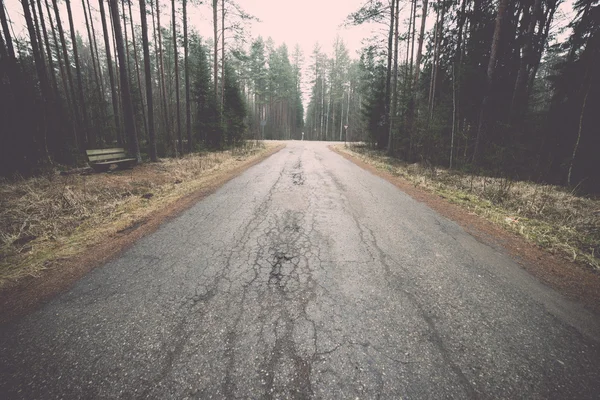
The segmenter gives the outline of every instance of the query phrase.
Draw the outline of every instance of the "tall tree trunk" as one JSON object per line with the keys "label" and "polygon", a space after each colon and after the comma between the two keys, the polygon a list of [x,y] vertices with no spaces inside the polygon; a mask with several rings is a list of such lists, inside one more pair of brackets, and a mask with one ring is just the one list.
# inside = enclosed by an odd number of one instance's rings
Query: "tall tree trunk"
{"label": "tall tree trunk", "polygon": [[[37,13],[35,5],[35,0],[29,0],[30,5],[30,12],[33,19],[33,24],[38,46],[38,50],[45,69],[46,67],[46,57],[44,53],[43,42],[41,32],[40,25],[38,21]],[[46,78],[47,76],[47,69],[46,71]]]}
{"label": "tall tree trunk", "polygon": [[171,129],[169,121],[170,121],[167,104],[167,95],[165,78],[164,65],[164,57],[162,45],[162,33],[160,19],[160,11],[159,0],[154,0],[156,4],[157,29],[158,33],[158,42],[160,58],[160,74],[159,79],[162,90],[162,104],[164,116],[164,120],[165,132],[171,143]]}
{"label": "tall tree trunk", "polygon": [[213,84],[214,88],[215,104],[219,104],[218,87],[218,0],[213,0],[212,4],[213,10]]}
{"label": "tall tree trunk", "polygon": [[321,140],[324,140],[323,128],[325,109],[325,99],[324,78],[325,77],[321,76],[321,108],[320,129],[320,136]]}
{"label": "tall tree trunk", "polygon": [[84,0],[87,4],[88,15],[90,16],[90,26],[91,26],[93,50],[98,66],[98,75],[99,79],[100,89],[102,93],[102,98],[104,101],[104,83],[101,63],[100,62],[100,58],[97,43],[96,34],[95,30],[94,23],[92,16],[91,8],[89,0]]}
{"label": "tall tree trunk", "polygon": [[12,41],[11,32],[10,34],[8,23],[8,19],[5,12],[4,5],[4,1],[2,0],[0,2],[0,23],[2,27],[6,44],[7,52],[9,57],[14,60],[16,58],[14,48]]}
{"label": "tall tree trunk", "polygon": [[224,102],[225,80],[225,0],[222,0],[221,11],[221,101],[220,105],[221,111],[221,123],[223,123],[224,113]]}
{"label": "tall tree trunk", "polygon": [[411,1],[411,5],[409,17],[409,25],[406,34],[406,41],[407,45],[406,48],[406,52],[404,74],[404,85],[403,83],[405,93],[409,93],[412,81],[410,78],[409,73],[408,64],[409,66],[410,45],[410,41],[412,25],[412,17],[414,10],[413,11],[414,5],[414,1]]}
{"label": "tall tree trunk", "polygon": [[325,132],[325,139],[326,141],[329,140],[328,131],[329,122],[330,118],[329,119],[330,114],[330,110],[332,98],[332,88],[330,88],[329,93],[329,97],[327,103],[326,123]]}
{"label": "tall tree trunk", "polygon": [[436,11],[433,39],[433,59],[431,63],[431,76],[429,80],[429,96],[427,100],[427,111],[429,114],[429,118],[431,119],[433,112],[432,102],[433,96],[433,82],[435,79],[435,65],[437,64],[438,52],[438,46],[440,19],[440,11],[439,7]]}
{"label": "tall tree trunk", "polygon": [[83,80],[79,60],[76,36],[76,32],[74,27],[72,13],[70,4],[70,0],[65,0],[67,8],[68,17],[71,36],[73,52],[73,57],[76,71],[78,91],[78,102],[81,109],[82,123],[82,131],[80,134],[80,138],[81,142],[84,147],[88,145],[88,140],[87,133],[89,130],[89,125],[86,104],[84,95]]}
{"label": "tall tree trunk", "polygon": [[92,67],[94,74],[94,83],[96,84],[96,88],[101,94],[100,81],[98,71],[100,67],[98,61],[98,66],[97,66],[95,54],[93,48],[93,41],[94,39],[91,32],[90,24],[91,14],[88,19],[88,14],[85,3],[85,0],[82,0],[82,5],[85,23],[86,29],[88,36],[88,41],[90,48],[90,52],[92,63]]}
{"label": "tall tree trunk", "polygon": [[180,98],[179,88],[179,77],[177,41],[176,17],[176,13],[175,0],[172,0],[172,26],[173,42],[174,62],[175,84],[176,108],[177,134],[178,142],[178,151],[181,156],[183,153],[183,146],[181,128]]}
{"label": "tall tree trunk", "polygon": [[[387,55],[386,82],[385,80],[385,101],[384,99],[385,107],[384,112],[386,118],[389,118],[389,114],[391,106],[391,86],[392,64],[393,42],[395,22],[395,10],[396,0],[390,0],[390,18],[388,38]],[[387,127],[390,121],[386,121],[385,126]],[[378,143],[379,146],[382,147],[384,143]]]}
{"label": "tall tree trunk", "polygon": [[456,124],[456,92],[455,65],[457,64],[452,64],[452,97],[453,109],[452,122],[451,137],[450,154],[449,165],[449,169],[452,169],[453,165],[453,157],[454,143]]}
{"label": "tall tree trunk", "polygon": [[[59,123],[55,127],[49,140],[55,155],[58,148],[65,144],[66,137],[63,134],[63,128],[68,129],[73,129],[73,124],[69,120],[67,112],[63,106],[62,98],[59,91],[58,80],[54,66],[52,49],[45,23],[41,0],[37,0],[37,3],[44,40],[47,51],[49,73],[52,83],[51,100],[53,104],[53,108],[49,112],[49,118]],[[60,69],[62,70],[62,63],[60,60],[60,53],[56,44],[56,36],[55,39],[55,46]],[[51,20],[51,14],[46,0],[46,10],[50,22]],[[52,22],[49,23],[54,32]],[[32,3],[32,8],[35,6]]]}
{"label": "tall tree trunk", "polygon": [[43,35],[44,43],[46,50],[48,62],[48,67],[49,73],[52,83],[52,88],[55,94],[58,95],[58,85],[55,70],[51,48],[48,34],[45,23],[43,11],[40,0],[37,0],[38,11],[40,18],[40,23],[42,30]]}
{"label": "tall tree trunk", "polygon": [[111,53],[110,39],[109,38],[104,6],[104,0],[98,0],[100,10],[103,33],[107,62],[107,66],[111,90],[112,104],[116,139],[118,144],[122,144],[120,123],[119,114],[119,103],[113,69],[113,65]]}
{"label": "tall tree trunk", "polygon": [[318,87],[318,53],[315,58],[315,98],[314,111],[313,124],[313,128],[312,132],[309,132],[310,137],[315,141],[316,137],[312,138],[312,134],[316,135],[318,123],[318,91],[317,93]]}
{"label": "tall tree trunk", "polygon": [[[66,68],[62,60],[61,49],[58,38],[57,38],[55,26],[52,17],[52,15],[48,0],[45,0],[45,5],[51,30],[52,34],[54,47],[56,54],[60,76],[61,78],[61,82],[65,97],[67,106],[67,110],[71,115],[71,127],[73,136],[75,139],[75,143],[77,143],[76,138],[75,123],[76,119],[76,115],[72,113],[73,108],[71,103],[72,99],[71,100],[69,89],[67,77]],[[57,97],[60,97],[60,94],[57,90]]]}
{"label": "tall tree trunk", "polygon": [[[123,39],[125,54],[125,58],[126,62],[125,67],[129,80],[128,79],[130,90],[132,90],[131,71],[131,59],[130,55],[127,18],[127,14],[125,8],[125,3],[132,0],[120,0],[121,11],[122,25],[122,32],[124,36],[124,41]],[[137,123],[136,110],[134,106],[133,99],[133,91],[131,93],[131,98],[134,116],[134,123],[136,131],[136,137],[138,128]],[[121,108],[125,107],[122,103],[122,96],[121,98]],[[115,39],[115,54],[117,45]],[[139,143],[139,136],[138,141]]]}
{"label": "tall tree trunk", "polygon": [[523,11],[526,15],[524,19],[529,18],[529,23],[521,48],[519,66],[511,101],[509,113],[509,118],[508,122],[511,123],[514,118],[518,118],[525,111],[526,105],[527,88],[526,87],[528,71],[528,67],[532,61],[532,56],[535,28],[540,17],[542,0],[535,0],[533,6],[533,12],[530,13],[528,6]]}
{"label": "tall tree trunk", "polygon": [[[393,96],[392,105],[389,116],[389,132],[387,152],[391,156],[394,152],[393,141],[393,124],[396,117],[398,98],[397,85],[398,87],[398,57],[399,35],[399,0],[396,0],[394,40],[394,78],[392,96]],[[426,5],[427,0],[424,0]]]}
{"label": "tall tree trunk", "polygon": [[[52,17],[52,15],[48,0],[44,0],[46,12],[50,28],[54,50],[56,53],[57,60],[59,68],[59,73],[61,74],[61,78],[64,82],[62,83],[65,84],[66,82],[66,74],[62,66],[62,61],[60,47],[56,32],[55,26]],[[65,96],[67,93],[67,89],[65,85]]]}
{"label": "tall tree trunk", "polygon": [[584,114],[586,109],[587,102],[591,87],[592,87],[592,81],[591,66],[588,66],[588,74],[589,78],[587,79],[588,83],[584,97],[580,114],[579,121],[577,138],[574,147],[569,167],[567,179],[567,185],[571,186],[572,182],[571,182],[573,167],[577,154],[581,138],[582,131],[584,118]]}
{"label": "tall tree trunk", "polygon": [[[91,57],[94,76],[93,80],[96,86],[96,90],[100,96],[101,102],[100,108],[101,120],[103,123],[106,119],[104,107],[104,94],[100,80],[100,71],[101,67],[99,62],[96,58],[93,45],[94,40],[95,40],[90,28],[91,14],[90,12],[88,17],[85,0],[82,0],[82,5],[90,50]],[[97,133],[98,127],[102,133],[102,128],[91,122],[89,126],[89,138],[90,146],[96,147],[97,140],[98,136]]]}
{"label": "tall tree trunk", "polygon": [[129,75],[127,76],[131,77],[130,70],[131,70],[130,65],[130,60],[129,43],[127,25],[125,6],[125,3],[130,0],[121,0],[121,7],[122,19],[123,25],[122,25],[124,37],[124,45],[126,60],[126,68]]}
{"label": "tall tree trunk", "polygon": [[410,159],[412,156],[412,152],[414,133],[414,112],[415,108],[413,92],[413,63],[413,56],[411,53],[411,43],[413,43],[413,51],[414,49],[414,38],[415,32],[414,25],[416,22],[416,12],[417,4],[416,0],[412,0],[409,16],[409,26],[408,26],[406,43],[407,45],[406,50],[404,87],[404,91],[407,101],[406,111],[404,121],[409,137],[409,146],[407,158]]}
{"label": "tall tree trunk", "polygon": [[343,132],[343,128],[344,104],[344,93],[342,92],[341,110],[340,121],[340,130],[339,141],[343,140],[342,139]]}
{"label": "tall tree trunk", "polygon": [[467,0],[462,0],[457,22],[458,26],[457,40],[457,44],[454,57],[455,61],[458,61],[461,55],[462,44],[463,40],[463,32],[467,15],[466,12],[466,6]]}
{"label": "tall tree trunk", "polygon": [[136,158],[138,162],[141,162],[141,157],[137,135],[135,127],[133,109],[126,61],[125,48],[123,42],[123,35],[120,23],[118,4],[118,0],[109,0],[109,3],[114,26],[114,34],[117,46],[117,54],[119,63],[119,73],[121,85],[121,92],[125,129],[128,140],[129,150],[132,156]]}
{"label": "tall tree trunk", "polygon": [[154,115],[152,91],[151,62],[150,58],[147,21],[145,0],[139,0],[142,35],[142,42],[144,58],[145,79],[146,89],[146,95],[148,110],[148,124],[149,146],[149,150],[151,161],[155,162],[158,161],[157,155],[156,138],[154,127]]}
{"label": "tall tree trunk", "polygon": [[144,104],[144,100],[140,69],[139,66],[138,56],[133,19],[132,8],[132,0],[128,0],[128,8],[130,20],[131,30],[131,34],[133,49],[134,62],[138,87],[138,91],[141,103],[142,119],[143,120],[144,132],[147,133],[148,131],[147,119],[146,110],[146,105]]}
{"label": "tall tree trunk", "polygon": [[[102,66],[100,60],[100,54],[98,49],[96,33],[90,5],[90,0],[85,0],[84,9],[87,5],[88,14],[90,19],[90,23],[92,38],[90,45],[92,46],[91,52],[95,55],[95,59],[98,65],[98,78],[99,88],[101,95],[102,106],[100,111],[103,124],[100,129],[104,132],[105,130],[105,123],[108,119],[107,111],[106,106],[106,96]],[[106,136],[104,133],[103,137],[105,141],[110,140],[110,136]]]}
{"label": "tall tree trunk", "polygon": [[414,50],[415,46],[416,26],[417,0],[413,0],[412,10],[413,9],[410,25],[411,29],[410,36],[410,43],[407,41],[407,48],[410,44],[410,56],[409,73],[407,78],[407,82],[409,89],[409,97],[407,111],[407,125],[409,133],[409,144],[408,159],[412,159],[414,141],[415,127],[415,120],[414,116],[415,106],[412,93],[417,89],[412,87],[413,77]]}
{"label": "tall tree trunk", "polygon": [[332,106],[332,120],[331,118],[332,124],[332,133],[331,140],[334,141],[335,139],[335,120],[336,110],[335,103],[335,99],[332,98],[331,100]]}
{"label": "tall tree trunk", "polygon": [[[158,82],[156,83],[155,87],[158,91],[159,101],[159,107],[158,107],[160,123],[164,125],[164,118],[163,109],[161,105],[160,107],[162,96],[161,75],[159,51],[156,21],[155,17],[154,6],[154,1],[158,0],[150,0],[150,13],[152,20],[152,31],[154,44],[155,58],[154,56],[155,63],[154,67],[158,78]],[[158,128],[156,128],[158,132]]]}
{"label": "tall tree trunk", "polygon": [[440,67],[440,52],[441,44],[443,36],[444,23],[445,11],[445,7],[446,6],[442,5],[441,13],[439,23],[437,38],[437,49],[436,56],[433,67],[433,79],[431,89],[431,103],[430,107],[431,119],[433,119],[433,115],[435,103],[435,99],[437,90],[437,85]]}
{"label": "tall tree trunk", "polygon": [[410,77],[414,76],[413,75],[414,53],[415,46],[416,30],[416,20],[417,4],[417,0],[413,0],[414,6],[413,5],[412,23],[411,21],[412,30],[410,42],[411,42],[410,68]]}
{"label": "tall tree trunk", "polygon": [[70,97],[71,113],[74,117],[73,119],[75,123],[74,136],[74,141],[76,146],[79,150],[83,150],[83,144],[80,139],[82,135],[81,130],[81,117],[78,110],[75,90],[75,86],[73,82],[70,59],[68,54],[64,32],[61,21],[61,17],[57,3],[57,0],[52,0],[56,21],[56,26],[58,30],[66,72],[69,90],[68,91],[67,97]]}
{"label": "tall tree trunk", "polygon": [[508,0],[499,0],[498,9],[496,18],[495,27],[487,70],[487,79],[485,92],[481,108],[473,156],[472,160],[475,164],[478,160],[480,149],[480,145],[482,138],[486,133],[488,113],[488,109],[490,101],[490,96],[494,81],[494,76],[498,54],[498,50],[502,28],[503,21],[508,4]]}
{"label": "tall tree trunk", "polygon": [[[51,96],[50,91],[51,91],[46,73],[46,69],[42,54],[38,45],[38,37],[36,33],[30,9],[28,4],[30,0],[21,0],[21,1],[28,30],[33,53],[36,70],[40,84],[42,101],[43,120],[44,122],[40,128],[40,137],[45,155],[46,159],[50,162],[47,144],[47,133],[48,127],[47,123],[48,119],[49,104]],[[34,7],[33,0],[31,3],[32,8]],[[4,4],[0,4],[1,8]]]}
{"label": "tall tree trunk", "polygon": [[[460,130],[460,92],[462,76],[462,56],[463,52],[462,48],[463,36],[463,31],[465,27],[466,16],[466,12],[465,12],[467,0],[462,0],[461,7],[458,17],[458,27],[457,44],[454,57],[453,78],[453,103],[454,117],[456,120],[456,130]],[[465,141],[465,147],[467,147],[467,141]]]}
{"label": "tall tree trunk", "polygon": [[420,72],[420,66],[422,54],[422,48],[424,39],[425,29],[428,7],[428,0],[423,0],[422,16],[420,30],[420,34],[418,40],[417,52],[415,64],[414,87],[417,88]]}
{"label": "tall tree trunk", "polygon": [[188,142],[188,146],[187,147],[188,153],[191,153],[193,148],[192,138],[191,123],[191,114],[190,91],[189,69],[188,60],[188,55],[189,51],[188,46],[187,14],[187,0],[183,0],[183,24],[184,46],[184,65],[185,87],[185,93],[186,101],[185,99],[186,117],[186,134]]}
{"label": "tall tree trunk", "polygon": [[[3,36],[3,33],[0,29],[0,59],[4,59],[2,60],[8,59],[8,53]],[[3,3],[0,3],[0,6],[3,7]]]}
{"label": "tall tree trunk", "polygon": [[431,120],[432,112],[432,106],[433,90],[435,75],[435,66],[437,62],[438,52],[439,25],[440,17],[440,11],[439,7],[436,11],[436,22],[434,26],[433,56],[431,72],[430,80],[429,84],[428,105],[428,111],[429,117]]}
{"label": "tall tree trunk", "polygon": [[[113,72],[116,77],[119,73],[118,64],[117,49],[117,45],[113,27],[114,27],[112,12],[110,12],[110,4],[109,6],[109,12],[108,14],[110,18],[110,23],[112,35],[112,47],[111,52],[115,55],[114,62],[114,70]],[[123,108],[121,97],[119,94],[118,99],[118,104],[119,114],[121,118],[120,122],[124,127],[124,120],[123,122],[124,117],[121,112]],[[127,143],[127,138],[125,133],[123,129],[123,133],[121,133],[123,143]],[[119,80],[115,80],[117,91],[120,94],[120,89],[121,91]]]}
{"label": "tall tree trunk", "polygon": [[350,86],[348,90],[348,101],[347,106],[346,119],[344,137],[344,141],[347,142],[347,132],[349,125],[349,121],[350,105],[351,93],[352,91]]}
{"label": "tall tree trunk", "polygon": [[539,32],[540,38],[537,43],[534,53],[535,53],[529,73],[526,91],[526,97],[529,98],[533,87],[533,85],[547,41],[551,25],[553,21],[553,18],[557,9],[558,0],[552,0],[548,2],[546,12],[543,17],[544,24],[540,24]]}

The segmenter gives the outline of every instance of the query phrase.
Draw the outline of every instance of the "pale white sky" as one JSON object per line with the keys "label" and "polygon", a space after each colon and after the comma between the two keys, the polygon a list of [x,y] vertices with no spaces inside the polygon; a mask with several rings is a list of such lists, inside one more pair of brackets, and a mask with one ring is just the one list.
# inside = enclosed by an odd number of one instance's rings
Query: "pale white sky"
{"label": "pale white sky", "polygon": [[325,51],[329,51],[337,34],[344,39],[352,54],[360,48],[361,39],[365,34],[369,34],[369,30],[362,29],[358,27],[345,29],[340,27],[347,15],[356,10],[361,6],[364,0],[344,0],[340,1],[322,0],[283,0],[279,1],[265,0],[244,0],[240,2],[247,11],[262,19],[262,23],[255,24],[253,32],[264,37],[271,36],[277,43],[286,42],[290,48],[298,43],[307,56],[312,50],[317,40]]}
{"label": "pale white sky", "polygon": [[[322,51],[330,54],[336,35],[340,36],[349,50],[351,57],[356,58],[363,38],[373,35],[373,30],[382,28],[373,25],[345,28],[341,26],[347,15],[359,8],[367,0],[237,0],[244,10],[259,18],[261,22],[252,24],[249,34],[250,38],[260,35],[264,38],[271,37],[277,46],[286,42],[291,53],[295,45],[299,45],[304,54],[305,67],[310,64],[310,56],[316,42],[320,43]],[[204,0],[204,4],[198,5],[191,4],[195,0],[189,0],[189,24],[197,29],[206,38],[212,37],[212,14],[209,1]],[[16,36],[26,38],[27,36],[20,0],[4,0],[10,17],[14,21],[13,29]],[[71,0],[75,26],[85,41],[86,35],[81,0]],[[566,0],[561,6],[554,22],[557,27],[567,25],[572,16],[572,0]],[[170,0],[161,0],[161,23],[165,26],[170,23]],[[90,0],[97,35],[102,34],[97,0]],[[68,22],[64,1],[58,0],[61,11],[63,27],[68,30]],[[407,0],[402,0],[401,5],[402,9],[401,22],[408,18],[410,8]],[[138,1],[132,1],[134,19],[139,25],[139,16]],[[430,7],[427,30],[433,27],[435,16]],[[308,87],[305,86],[304,96],[306,105]],[[176,0],[180,8],[182,0]],[[569,33],[564,32],[561,39]]]}
{"label": "pale white sky", "polygon": [[[356,10],[363,4],[365,0],[342,0],[338,1],[324,0],[238,0],[238,4],[248,13],[257,17],[262,22],[255,22],[250,25],[249,39],[262,35],[265,40],[270,37],[274,40],[276,47],[285,42],[291,54],[295,45],[298,44],[304,53],[304,70],[310,63],[310,56],[317,41],[321,45],[322,52],[331,53],[334,39],[338,34],[346,44],[353,58],[358,57],[357,52],[361,47],[363,37],[372,35],[373,27],[367,26],[345,28],[341,26],[347,15]],[[211,1],[204,0],[204,4],[195,5],[193,0],[188,2],[188,24],[197,29],[204,38],[212,38],[212,18]],[[9,16],[14,22],[13,27],[16,37],[28,38],[20,0],[4,0]],[[86,42],[87,36],[81,0],[71,0],[75,27]],[[170,25],[171,3],[167,0],[159,0],[161,5],[161,24],[165,26]],[[101,25],[97,0],[90,0],[97,35],[101,34]],[[67,12],[63,1],[59,0],[59,7],[61,12],[63,28],[68,30]],[[303,72],[303,82],[304,102],[306,108],[309,92],[307,74]],[[140,25],[138,2],[133,0],[133,14],[136,24]],[[182,0],[176,0],[180,8]],[[105,2],[105,9],[108,13],[108,6]]]}
{"label": "pale white sky", "polygon": [[[340,26],[348,14],[358,9],[366,0],[243,0],[236,0],[246,11],[259,18],[262,22],[253,24],[251,28],[251,36],[272,37],[277,45],[286,42],[291,51],[295,44],[299,44],[303,51],[307,61],[316,42],[320,43],[323,51],[330,52],[334,40],[338,33],[345,42],[353,58],[361,47],[362,38],[372,35],[373,26],[355,27],[345,28]],[[189,18],[190,26],[194,26],[202,35],[208,38],[212,36],[212,14],[210,10],[210,1],[204,0],[205,5],[190,5]],[[21,0],[4,0],[10,17],[15,22],[13,26],[16,36],[26,37],[27,33],[22,14]],[[74,17],[74,22],[82,37],[86,36],[81,1],[71,0]],[[566,0],[561,6],[557,15],[557,24],[566,24],[572,15],[572,0]],[[163,26],[170,23],[170,0],[161,0]],[[100,26],[97,0],[90,0],[98,35]],[[68,24],[64,2],[59,0],[61,10],[63,26],[68,29]],[[408,17],[409,8],[408,1],[403,0],[400,5],[403,9],[404,19]],[[133,1],[134,17],[139,25],[138,3]],[[430,8],[428,25],[433,25],[435,17]],[[560,13],[567,14],[561,18]],[[176,0],[180,5],[182,0]]]}
{"label": "pale white sky", "polygon": [[[312,50],[315,42],[319,42],[325,51],[329,50],[337,33],[344,39],[352,53],[360,49],[361,38],[369,34],[371,30],[358,27],[345,29],[340,27],[346,16],[360,7],[364,0],[345,0],[339,1],[317,0],[238,0],[239,4],[249,13],[259,18],[262,22],[253,24],[251,31],[251,36],[272,37],[277,45],[285,42],[291,50],[298,43],[307,56]],[[204,37],[212,37],[212,15],[209,4],[193,5],[188,2],[190,8],[189,13],[189,25],[195,27]],[[20,0],[4,0],[10,17],[15,23],[14,29],[17,36],[28,36],[24,24]],[[81,35],[85,38],[85,28],[81,2],[77,0],[70,0],[74,16],[74,22]],[[161,0],[162,17],[161,21],[162,25],[170,24],[170,1]],[[100,26],[97,0],[90,0],[96,25]],[[61,9],[63,26],[68,29],[68,23],[64,2],[59,0],[59,5]],[[133,8],[134,19],[139,19],[138,2],[134,1]],[[177,0],[180,8],[182,0]]]}

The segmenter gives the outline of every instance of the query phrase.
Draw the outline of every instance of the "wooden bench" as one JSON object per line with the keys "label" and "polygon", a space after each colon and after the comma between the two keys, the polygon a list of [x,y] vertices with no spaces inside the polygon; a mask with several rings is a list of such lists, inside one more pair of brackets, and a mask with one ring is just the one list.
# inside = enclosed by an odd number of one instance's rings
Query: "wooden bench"
{"label": "wooden bench", "polygon": [[116,165],[120,168],[130,168],[137,164],[137,160],[134,158],[128,158],[125,149],[121,148],[113,148],[109,149],[102,149],[86,150],[86,151],[90,166],[97,172],[104,172],[108,171],[111,165]]}

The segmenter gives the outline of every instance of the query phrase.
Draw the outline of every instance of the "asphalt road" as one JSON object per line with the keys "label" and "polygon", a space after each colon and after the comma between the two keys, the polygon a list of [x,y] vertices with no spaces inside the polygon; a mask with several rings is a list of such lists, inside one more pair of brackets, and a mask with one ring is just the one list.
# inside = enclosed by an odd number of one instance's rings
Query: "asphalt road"
{"label": "asphalt road", "polygon": [[598,317],[543,286],[521,269],[501,248],[482,244],[459,227],[391,185],[330,151],[324,143],[289,142],[286,148],[252,168],[133,246],[117,259],[93,271],[70,290],[31,314],[0,329],[0,398],[159,398],[321,398],[325,399],[420,398],[600,398],[600,328]]}

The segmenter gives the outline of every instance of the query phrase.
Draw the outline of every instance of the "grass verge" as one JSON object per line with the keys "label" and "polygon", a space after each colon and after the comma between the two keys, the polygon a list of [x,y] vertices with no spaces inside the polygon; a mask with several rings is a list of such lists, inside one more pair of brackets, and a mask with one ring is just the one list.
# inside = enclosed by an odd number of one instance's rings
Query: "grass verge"
{"label": "grass verge", "polygon": [[185,196],[209,186],[240,169],[253,164],[284,146],[276,143],[257,143],[249,142],[244,147],[229,151],[190,154],[178,159],[163,159],[158,163],[147,163],[128,170],[86,175],[76,174],[63,176],[56,174],[34,178],[0,182],[0,290],[27,277],[38,276],[45,270],[84,252],[89,248],[116,235],[126,233],[145,223],[152,215],[174,203]]}
{"label": "grass verge", "polygon": [[516,181],[505,178],[496,178],[466,174],[462,172],[418,164],[407,164],[397,159],[388,157],[381,152],[362,146],[345,147],[337,144],[335,150],[350,155],[380,170],[402,177],[415,186],[436,194],[450,202],[459,205],[465,209],[525,238],[530,242],[564,258],[582,265],[595,272],[600,272],[600,199],[579,196],[566,188],[556,186]]}

